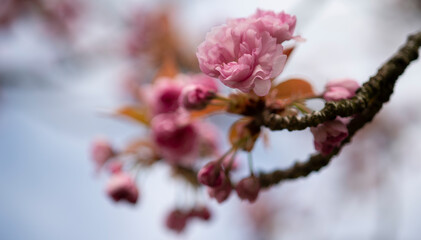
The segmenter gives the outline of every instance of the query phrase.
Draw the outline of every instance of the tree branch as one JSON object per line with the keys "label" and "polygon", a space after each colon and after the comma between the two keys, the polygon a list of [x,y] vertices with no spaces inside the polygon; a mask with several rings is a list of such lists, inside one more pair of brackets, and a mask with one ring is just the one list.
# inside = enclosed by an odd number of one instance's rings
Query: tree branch
{"label": "tree branch", "polygon": [[336,102],[327,102],[324,108],[320,111],[302,116],[282,116],[268,112],[263,112],[263,125],[273,130],[277,130],[288,129],[289,131],[296,130],[301,130],[310,127],[314,127],[323,122],[335,119],[338,116],[344,117],[355,116],[348,126],[349,136],[342,143],[340,147],[334,149],[331,154],[324,156],[320,154],[315,154],[311,156],[307,162],[298,162],[290,168],[283,170],[276,170],[270,173],[260,173],[259,178],[261,186],[266,187],[276,184],[283,180],[289,179],[293,179],[306,176],[314,171],[318,171],[329,163],[332,157],[339,153],[342,147],[352,140],[353,135],[367,123],[371,121],[380,110],[384,103],[388,101],[393,91],[396,82],[398,78],[412,61],[418,58],[418,50],[421,45],[421,32],[408,37],[406,44],[390,59],[379,69],[376,75],[372,77],[357,91],[356,96],[348,100],[343,100]]}
{"label": "tree branch", "polygon": [[378,70],[377,74],[369,79],[357,92],[356,96],[351,99],[343,100],[335,102],[327,102],[322,110],[300,116],[283,116],[267,111],[263,113],[263,125],[272,130],[279,130],[288,129],[289,131],[298,130],[302,130],[308,127],[314,127],[323,122],[334,119],[338,116],[345,117],[351,116],[359,113],[368,107],[370,100],[381,94],[385,87],[393,87],[397,79],[403,72],[410,63],[412,61],[418,58],[418,49],[421,44],[421,31],[419,33],[409,36],[405,45],[387,62]]}

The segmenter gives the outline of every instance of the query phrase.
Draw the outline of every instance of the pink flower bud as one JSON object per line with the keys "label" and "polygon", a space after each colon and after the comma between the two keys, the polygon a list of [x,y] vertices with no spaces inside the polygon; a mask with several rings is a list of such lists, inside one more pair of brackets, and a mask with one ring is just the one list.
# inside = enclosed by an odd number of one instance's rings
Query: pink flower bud
{"label": "pink flower bud", "polygon": [[321,154],[326,155],[330,154],[332,150],[336,147],[340,146],[341,142],[348,136],[348,130],[346,124],[347,120],[343,118],[337,117],[335,120],[326,122],[318,125],[317,127],[311,127],[311,131],[314,137],[314,143],[315,147]]}
{"label": "pink flower bud", "polygon": [[349,79],[337,79],[339,80],[334,80],[327,83],[326,88],[326,90],[323,96],[324,99],[328,101],[340,101],[338,100],[353,98],[351,97],[355,96],[355,92],[359,89],[360,85],[355,80]]}
{"label": "pink flower bud", "polygon": [[260,184],[258,179],[253,176],[251,176],[241,180],[237,185],[236,187],[236,191],[240,199],[244,200],[248,200],[251,204],[252,203],[257,199],[260,189]]}
{"label": "pink flower bud", "polygon": [[179,113],[169,113],[167,114],[160,114],[153,118],[151,122],[152,138],[157,149],[167,162],[171,164],[191,165],[195,161],[198,154],[199,146],[199,138],[196,126],[188,117],[189,116]]}
{"label": "pink flower bud", "polygon": [[108,160],[114,156],[114,153],[109,142],[105,139],[96,139],[92,144],[91,152],[92,158],[97,168],[98,169],[102,167]]}
{"label": "pink flower bud", "polygon": [[207,88],[201,85],[195,84],[190,84],[184,88],[181,94],[180,99],[181,104],[185,109],[190,110],[200,110],[205,108],[214,97],[215,96],[215,92],[210,90]]}
{"label": "pink flower bud", "polygon": [[169,215],[167,216],[166,221],[166,226],[170,229],[178,233],[182,232],[185,229],[187,221],[189,216],[185,213],[182,211],[178,209],[171,211]]}
{"label": "pink flower bud", "polygon": [[138,189],[134,180],[131,176],[125,173],[119,172],[121,173],[113,174],[110,179],[108,183],[106,189],[107,194],[116,202],[121,201],[126,201],[130,203],[135,204],[136,203],[138,199],[139,193]]}
{"label": "pink flower bud", "polygon": [[225,178],[225,175],[221,168],[220,164],[216,161],[212,161],[205,165],[198,173],[198,178],[199,182],[210,187],[216,187],[221,186]]}
{"label": "pink flower bud", "polygon": [[221,186],[217,187],[209,187],[207,188],[208,194],[211,198],[215,198],[219,204],[220,203],[221,203],[228,199],[232,190],[231,183],[228,181],[224,181],[224,182]]}
{"label": "pink flower bud", "polygon": [[197,207],[191,210],[188,214],[189,217],[196,217],[206,221],[210,220],[211,216],[211,214],[208,208],[204,206],[200,207]]}

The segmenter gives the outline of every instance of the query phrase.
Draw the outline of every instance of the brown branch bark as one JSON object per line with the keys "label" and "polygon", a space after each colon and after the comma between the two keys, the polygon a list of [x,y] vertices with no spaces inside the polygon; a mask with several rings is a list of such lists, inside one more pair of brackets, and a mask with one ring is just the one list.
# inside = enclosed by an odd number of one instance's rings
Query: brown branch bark
{"label": "brown branch bark", "polygon": [[396,81],[410,63],[414,60],[418,58],[418,50],[421,45],[421,32],[408,37],[406,44],[390,59],[378,70],[377,74],[371,77],[357,92],[356,96],[352,99],[335,102],[327,102],[324,108],[320,111],[302,116],[281,116],[268,112],[264,112],[262,117],[263,125],[273,130],[277,130],[288,129],[289,131],[296,130],[301,130],[310,127],[314,127],[323,122],[335,119],[338,116],[344,117],[355,116],[348,126],[349,134],[348,138],[343,141],[340,147],[333,150],[331,154],[324,156],[320,154],[314,154],[305,162],[298,162],[290,168],[282,170],[278,170],[268,173],[260,173],[258,176],[262,187],[268,187],[287,179],[293,179],[306,176],[312,172],[317,171],[326,166],[335,155],[339,153],[342,147],[347,143],[351,141],[353,135],[367,123],[370,122],[382,107],[384,103],[388,101],[393,91]]}

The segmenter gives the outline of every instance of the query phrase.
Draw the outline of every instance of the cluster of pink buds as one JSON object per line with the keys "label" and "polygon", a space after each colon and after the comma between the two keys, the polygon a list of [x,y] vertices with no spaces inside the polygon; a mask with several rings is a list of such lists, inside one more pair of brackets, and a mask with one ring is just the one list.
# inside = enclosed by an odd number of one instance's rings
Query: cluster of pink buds
{"label": "cluster of pink buds", "polygon": [[219,159],[220,160],[210,162],[200,169],[198,173],[198,179],[200,183],[207,186],[208,190],[208,195],[212,198],[216,199],[217,203],[221,203],[228,199],[233,189],[235,189],[239,198],[243,200],[246,200],[252,203],[257,199],[260,189],[260,184],[257,178],[253,176],[247,177],[238,182],[234,188],[229,175],[231,170],[233,170],[234,160],[235,159],[231,158],[230,162],[222,161],[223,158]]}
{"label": "cluster of pink buds", "polygon": [[108,171],[111,175],[108,183],[106,188],[106,192],[115,202],[124,201],[133,204],[137,202],[139,195],[139,191],[134,178],[130,174],[122,172],[123,168],[122,162],[115,159],[117,155],[115,151],[112,148],[111,144],[104,138],[101,138],[94,141],[92,147],[91,152],[92,158],[96,166],[98,171],[106,165]]}
{"label": "cluster of pink buds", "polygon": [[[151,166],[157,162],[164,162],[172,168],[175,175],[185,179],[191,179],[189,175],[181,170],[186,169],[194,170],[202,159],[218,156],[219,152],[217,128],[210,123],[195,117],[188,110],[188,104],[197,106],[201,104],[201,110],[213,104],[212,100],[218,96],[218,88],[216,82],[211,78],[202,74],[184,75],[179,74],[175,76],[159,76],[151,82],[139,86],[139,102],[134,106],[127,106],[117,110],[116,114],[127,117],[140,123],[149,130],[148,136],[129,143],[127,147],[120,150],[114,147],[105,139],[99,139],[94,142],[92,148],[92,157],[98,169],[106,169],[111,175],[106,188],[107,195],[114,201],[124,201],[130,204],[137,204],[139,196],[139,189],[136,182],[135,176],[142,174],[142,170]],[[195,207],[188,211],[176,210],[169,215],[166,222],[167,227],[180,233],[185,227],[188,220],[196,218],[206,220],[210,219],[210,211],[205,207]],[[189,92],[193,88],[198,88],[204,91],[198,94]],[[194,178],[193,186],[198,187],[200,183]],[[202,97],[203,92],[206,96],[206,103]],[[234,163],[230,160],[231,168],[235,167]]]}
{"label": "cluster of pink buds", "polygon": [[[205,165],[198,173],[198,178],[199,182],[207,186],[208,186],[208,194],[211,198],[215,198],[219,204],[228,199],[231,193],[232,189],[231,182],[228,175],[229,171],[225,171],[224,170],[221,161],[212,161]],[[228,170],[228,165],[226,169]]]}
{"label": "cluster of pink buds", "polygon": [[184,230],[187,225],[187,223],[194,219],[199,219],[205,221],[209,221],[211,218],[211,214],[208,208],[203,206],[199,206],[191,209],[187,211],[180,209],[176,209],[171,211],[167,217],[166,220],[166,224],[167,228],[176,232],[177,233],[184,231]]}

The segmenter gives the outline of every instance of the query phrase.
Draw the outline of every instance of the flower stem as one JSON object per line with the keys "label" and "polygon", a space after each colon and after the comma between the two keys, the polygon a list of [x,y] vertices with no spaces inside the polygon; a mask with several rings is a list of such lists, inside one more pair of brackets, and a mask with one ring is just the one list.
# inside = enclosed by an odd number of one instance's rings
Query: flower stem
{"label": "flower stem", "polygon": [[251,152],[249,152],[248,155],[248,161],[250,173],[251,176],[254,176],[253,165],[253,161]]}

